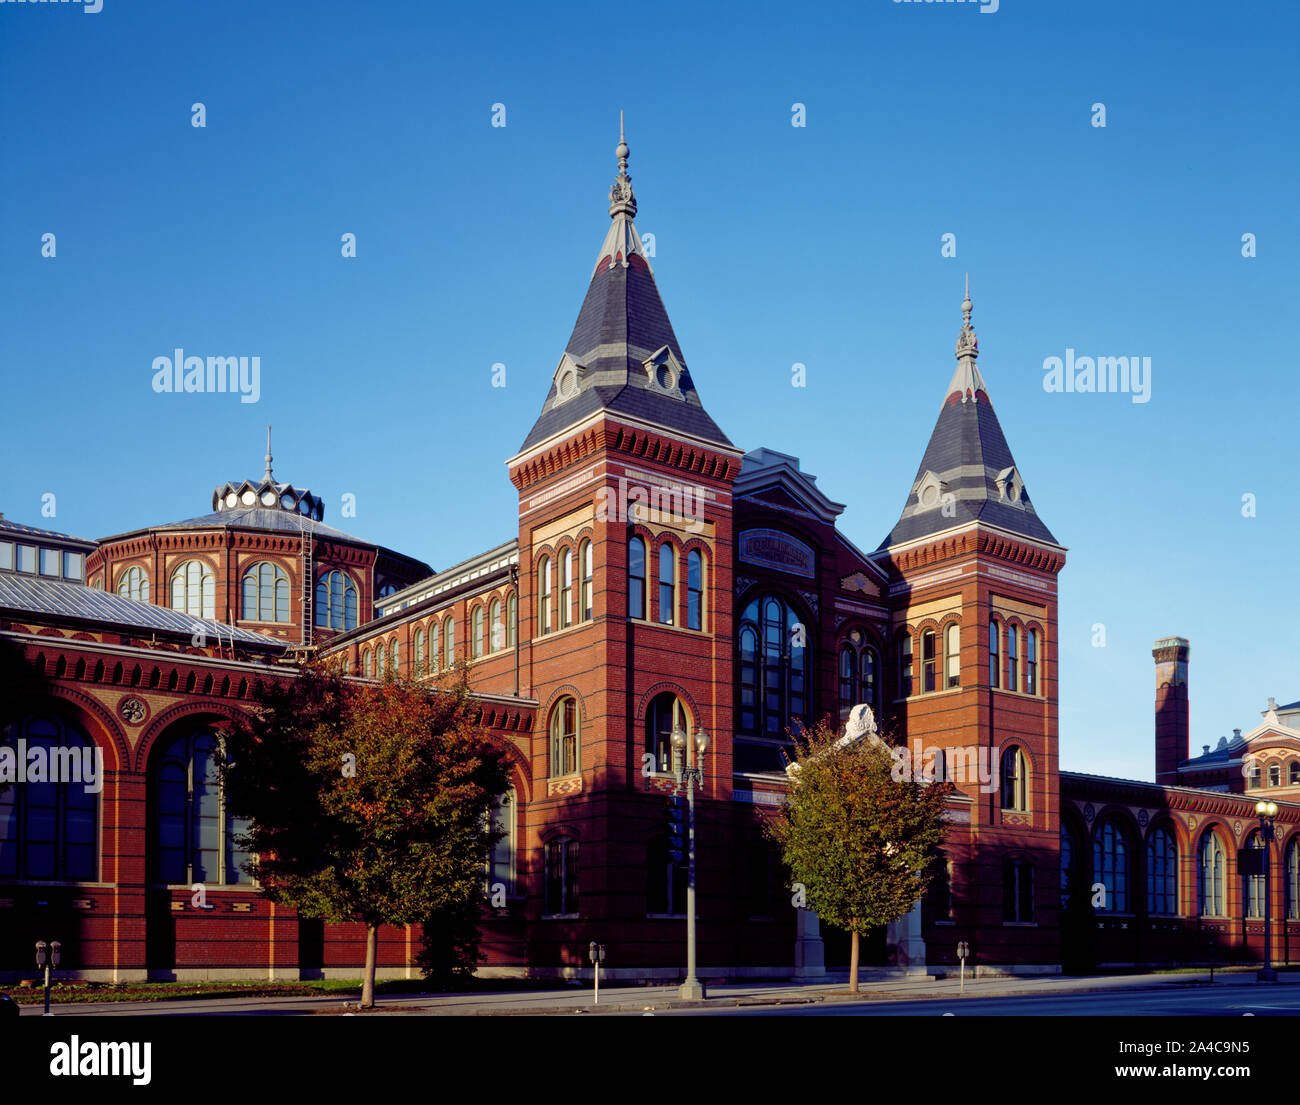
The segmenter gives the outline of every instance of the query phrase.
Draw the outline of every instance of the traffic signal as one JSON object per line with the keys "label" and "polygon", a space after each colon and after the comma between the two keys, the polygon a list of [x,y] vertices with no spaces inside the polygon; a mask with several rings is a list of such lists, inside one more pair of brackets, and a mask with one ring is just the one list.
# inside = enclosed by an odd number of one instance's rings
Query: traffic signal
{"label": "traffic signal", "polygon": [[684,862],[686,841],[686,810],[684,800],[679,796],[674,796],[667,799],[667,815],[669,842],[669,853],[673,862],[679,864]]}

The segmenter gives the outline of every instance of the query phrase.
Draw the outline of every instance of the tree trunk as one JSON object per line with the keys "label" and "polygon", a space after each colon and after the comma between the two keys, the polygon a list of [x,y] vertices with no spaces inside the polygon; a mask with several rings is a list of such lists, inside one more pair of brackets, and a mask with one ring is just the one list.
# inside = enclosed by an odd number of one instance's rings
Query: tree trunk
{"label": "tree trunk", "polygon": [[859,993],[860,936],[854,921],[855,926],[852,930],[851,938],[850,972],[849,987],[851,993]]}
{"label": "tree trunk", "polygon": [[368,925],[366,940],[366,959],[360,1008],[372,1008],[374,1004],[374,990],[377,950],[378,925]]}

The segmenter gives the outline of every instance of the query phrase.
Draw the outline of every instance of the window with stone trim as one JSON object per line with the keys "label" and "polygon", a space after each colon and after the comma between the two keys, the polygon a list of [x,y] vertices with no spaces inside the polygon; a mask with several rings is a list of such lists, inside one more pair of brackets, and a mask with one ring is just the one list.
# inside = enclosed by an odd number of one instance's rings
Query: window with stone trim
{"label": "window with stone trim", "polygon": [[560,699],[552,709],[550,721],[550,737],[551,753],[550,776],[555,777],[573,774],[580,770],[580,720],[576,701],[571,695]]}

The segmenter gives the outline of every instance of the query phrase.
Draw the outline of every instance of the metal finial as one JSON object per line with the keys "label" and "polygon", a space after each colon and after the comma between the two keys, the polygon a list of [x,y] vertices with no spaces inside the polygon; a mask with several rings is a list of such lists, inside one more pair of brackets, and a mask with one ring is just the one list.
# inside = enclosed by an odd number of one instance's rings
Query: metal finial
{"label": "metal finial", "polygon": [[267,425],[267,449],[265,459],[266,466],[264,479],[269,482],[273,482],[272,471],[271,436],[271,424]]}
{"label": "metal finial", "polygon": [[965,326],[969,327],[971,323],[971,317],[972,303],[969,296],[969,273],[967,272],[965,278],[965,290],[962,308]]}
{"label": "metal finial", "polygon": [[623,113],[620,109],[620,141],[616,148],[615,153],[618,160],[619,172],[610,193],[610,216],[615,217],[620,214],[625,214],[631,217],[635,217],[637,209],[630,176],[627,172],[629,149],[625,140]]}

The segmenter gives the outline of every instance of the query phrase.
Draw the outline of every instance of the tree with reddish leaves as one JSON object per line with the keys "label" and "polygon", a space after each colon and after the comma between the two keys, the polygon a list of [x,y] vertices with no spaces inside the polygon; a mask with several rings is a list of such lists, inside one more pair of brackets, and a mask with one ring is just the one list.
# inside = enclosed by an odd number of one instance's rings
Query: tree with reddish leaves
{"label": "tree with reddish leaves", "polygon": [[231,812],[252,821],[245,842],[253,856],[249,870],[272,900],[295,907],[303,916],[363,923],[367,932],[362,1007],[373,1007],[378,927],[423,923],[443,915],[461,918],[483,894],[485,859],[499,836],[491,827],[491,804],[509,786],[505,756],[474,721],[463,671],[455,685],[439,688],[395,677],[376,684],[348,679],[337,669],[314,663],[303,667],[295,680],[261,685],[253,715],[226,732],[220,766]]}

